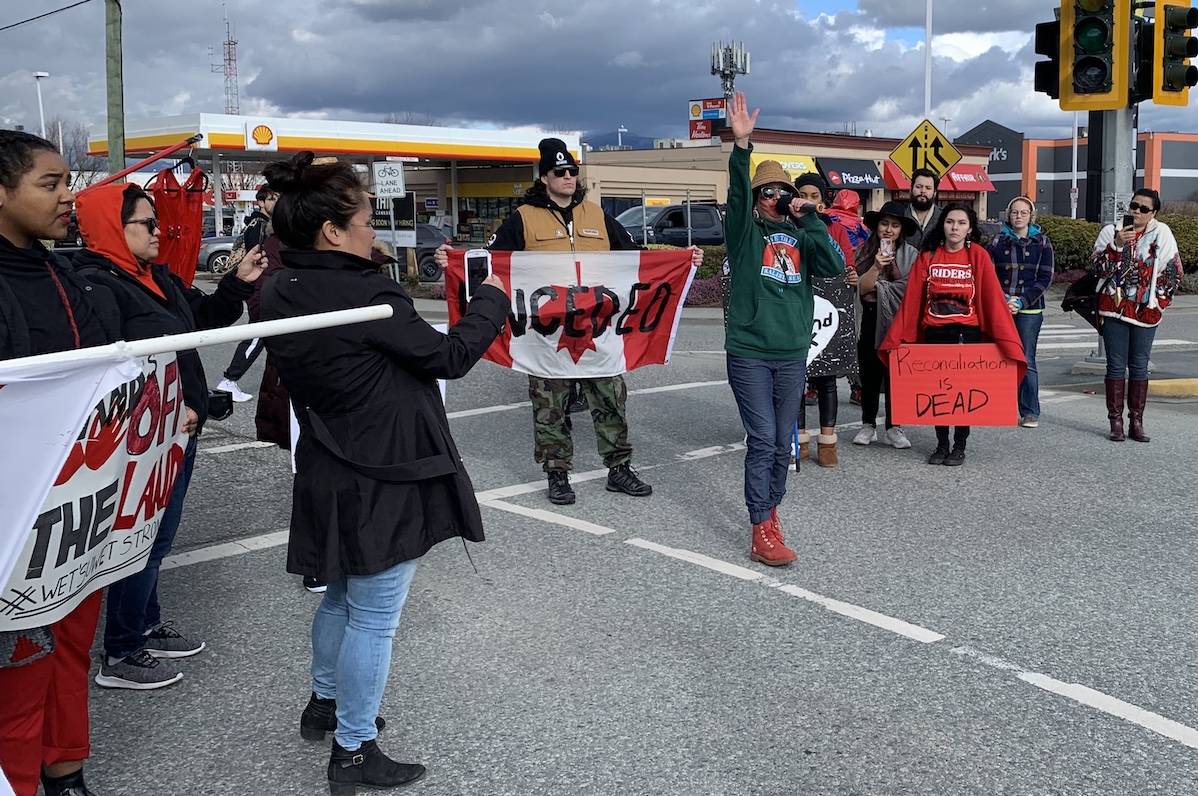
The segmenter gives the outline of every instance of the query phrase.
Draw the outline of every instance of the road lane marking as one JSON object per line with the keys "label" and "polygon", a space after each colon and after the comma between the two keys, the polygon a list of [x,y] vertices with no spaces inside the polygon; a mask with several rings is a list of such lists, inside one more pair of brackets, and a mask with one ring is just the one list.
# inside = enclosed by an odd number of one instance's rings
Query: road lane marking
{"label": "road lane marking", "polygon": [[701,554],[693,551],[670,547],[638,538],[624,540],[626,544],[699,566],[727,575],[748,581],[758,580],[764,578],[762,573]]}
{"label": "road lane marking", "polygon": [[246,449],[253,449],[260,448],[275,447],[275,443],[269,442],[251,441],[246,442],[210,447],[201,447],[197,452],[203,454],[212,454],[223,453]]}
{"label": "road lane marking", "polygon": [[1198,749],[1198,730],[1140,707],[1081,684],[1064,682],[1047,675],[1026,670],[1001,658],[983,653],[969,646],[959,646],[950,650],[955,654],[972,659],[991,667],[1012,672],[1023,682],[1136,725],[1192,748]]}
{"label": "road lane marking", "polygon": [[[456,411],[447,413],[447,418],[456,419],[524,409],[531,409],[531,405],[527,400],[519,403],[503,404]],[[675,384],[656,387],[629,390],[627,395],[642,395],[685,390],[714,386],[727,385],[727,380],[717,380]]]}
{"label": "road lane marking", "polygon": [[164,570],[197,564],[285,545],[288,541],[289,531],[280,531],[196,549],[167,556],[162,562],[160,568]]}
{"label": "road lane marking", "polygon": [[501,510],[507,512],[574,529],[596,536],[602,536],[615,533],[615,529],[605,527],[580,519],[538,508],[526,507],[497,500],[480,501],[480,506]]}

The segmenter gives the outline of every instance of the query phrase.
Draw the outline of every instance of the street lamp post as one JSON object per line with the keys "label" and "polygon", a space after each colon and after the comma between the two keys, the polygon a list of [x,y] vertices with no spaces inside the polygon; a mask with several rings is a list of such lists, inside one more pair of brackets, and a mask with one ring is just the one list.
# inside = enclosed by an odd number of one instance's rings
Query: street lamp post
{"label": "street lamp post", "polygon": [[622,149],[622,134],[628,132],[628,129],[621,124],[617,127],[618,144],[618,148]]}
{"label": "street lamp post", "polygon": [[41,138],[46,139],[46,132],[43,103],[42,94],[40,83],[41,79],[50,77],[49,72],[39,71],[33,73],[37,90]]}

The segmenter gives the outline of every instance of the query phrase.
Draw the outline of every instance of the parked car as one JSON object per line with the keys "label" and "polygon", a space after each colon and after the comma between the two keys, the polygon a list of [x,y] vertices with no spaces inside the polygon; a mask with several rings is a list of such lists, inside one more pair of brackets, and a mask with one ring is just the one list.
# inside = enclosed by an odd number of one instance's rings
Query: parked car
{"label": "parked car", "polygon": [[715,204],[691,202],[693,203],[644,208],[644,225],[641,220],[641,207],[631,208],[617,217],[638,244],[667,244],[677,246],[688,246],[687,212],[689,206],[690,222],[690,243],[701,245],[724,245],[723,215]]}
{"label": "parked car", "polygon": [[222,273],[227,269],[229,257],[232,251],[236,237],[232,236],[203,237],[197,259],[197,271],[206,271],[218,274]]}
{"label": "parked car", "polygon": [[[416,266],[420,281],[425,282],[436,282],[442,279],[442,269],[435,263],[434,254],[440,244],[451,241],[442,231],[430,224],[424,223],[416,223],[416,230],[417,237],[415,250]],[[407,255],[407,248],[403,246],[397,256],[401,263],[406,261]]]}

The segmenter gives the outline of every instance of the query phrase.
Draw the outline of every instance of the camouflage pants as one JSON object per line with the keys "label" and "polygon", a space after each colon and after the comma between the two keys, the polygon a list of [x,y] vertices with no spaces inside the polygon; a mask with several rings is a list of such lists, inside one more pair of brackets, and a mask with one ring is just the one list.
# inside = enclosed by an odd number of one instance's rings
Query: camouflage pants
{"label": "camouflage pants", "polygon": [[534,458],[546,472],[557,470],[571,471],[574,448],[567,408],[572,383],[577,383],[581,394],[587,399],[594,425],[598,451],[607,467],[612,468],[630,462],[632,450],[629,444],[625,409],[628,390],[622,376],[577,380],[547,379],[529,375],[529,395],[532,403],[534,424]]}

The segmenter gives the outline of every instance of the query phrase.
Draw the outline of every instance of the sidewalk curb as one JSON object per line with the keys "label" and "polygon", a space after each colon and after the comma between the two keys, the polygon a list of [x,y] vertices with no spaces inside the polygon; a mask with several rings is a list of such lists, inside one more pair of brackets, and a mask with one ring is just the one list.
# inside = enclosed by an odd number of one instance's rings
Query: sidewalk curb
{"label": "sidewalk curb", "polygon": [[1148,395],[1155,398],[1168,398],[1175,399],[1194,398],[1198,397],[1198,378],[1177,378],[1175,379],[1155,379],[1149,381]]}

